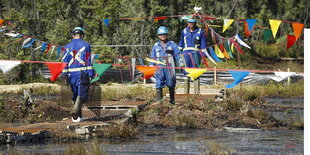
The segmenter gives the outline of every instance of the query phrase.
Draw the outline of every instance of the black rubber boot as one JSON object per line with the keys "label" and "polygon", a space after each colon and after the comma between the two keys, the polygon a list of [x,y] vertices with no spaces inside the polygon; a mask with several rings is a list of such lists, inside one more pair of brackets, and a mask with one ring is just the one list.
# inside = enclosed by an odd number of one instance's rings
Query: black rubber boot
{"label": "black rubber boot", "polygon": [[174,105],[175,103],[175,89],[173,88],[169,88],[170,101],[171,102],[169,103]]}
{"label": "black rubber boot", "polygon": [[162,100],[163,99],[163,95],[162,88],[156,88],[156,101],[158,102]]}

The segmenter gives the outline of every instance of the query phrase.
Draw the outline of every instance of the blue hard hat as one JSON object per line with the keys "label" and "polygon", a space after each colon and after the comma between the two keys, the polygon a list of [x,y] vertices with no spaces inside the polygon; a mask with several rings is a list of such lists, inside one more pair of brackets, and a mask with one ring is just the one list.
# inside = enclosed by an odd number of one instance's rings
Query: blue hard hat
{"label": "blue hard hat", "polygon": [[160,26],[157,31],[157,35],[166,34],[168,34],[168,31],[166,27],[164,26]]}
{"label": "blue hard hat", "polygon": [[196,21],[196,19],[188,19],[188,21],[187,19],[188,23],[195,23]]}
{"label": "blue hard hat", "polygon": [[84,29],[81,27],[75,27],[72,32],[72,34],[84,34]]}

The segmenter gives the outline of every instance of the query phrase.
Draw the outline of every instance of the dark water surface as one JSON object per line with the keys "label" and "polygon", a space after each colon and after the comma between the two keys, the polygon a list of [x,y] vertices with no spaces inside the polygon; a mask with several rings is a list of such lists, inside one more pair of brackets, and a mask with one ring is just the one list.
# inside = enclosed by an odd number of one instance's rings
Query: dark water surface
{"label": "dark water surface", "polygon": [[[210,152],[209,148],[212,143],[223,145],[237,154],[265,154],[303,154],[304,145],[303,144],[303,130],[288,130],[266,131],[256,130],[258,131],[239,131],[217,130],[182,130],[177,131],[173,130],[162,130],[156,131],[157,135],[150,136],[149,132],[154,132],[149,130],[139,134],[137,139],[126,141],[98,139],[99,143],[100,149],[108,154],[139,154],[143,155],[152,154],[201,154]],[[67,143],[56,144],[51,142],[46,142],[42,144],[33,144],[29,145],[19,144],[15,146],[5,145],[0,145],[0,152],[3,154],[19,153],[24,154],[59,154],[64,153],[69,144]],[[83,144],[81,145],[90,150],[93,146],[91,141],[81,142],[75,144],[77,145]]]}

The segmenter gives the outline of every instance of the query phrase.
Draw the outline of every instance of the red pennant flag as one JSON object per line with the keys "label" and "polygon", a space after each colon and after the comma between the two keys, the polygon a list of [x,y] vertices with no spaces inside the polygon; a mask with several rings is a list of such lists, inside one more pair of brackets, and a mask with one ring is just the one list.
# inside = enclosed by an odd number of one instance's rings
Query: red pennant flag
{"label": "red pennant flag", "polygon": [[63,68],[65,68],[67,64],[68,63],[64,63],[50,62],[46,62],[47,65],[49,70],[50,70],[50,72],[52,76],[51,75],[50,80],[54,82],[55,80],[56,82],[56,80],[61,72],[62,72]]}
{"label": "red pennant flag", "polygon": [[304,26],[304,24],[300,23],[292,23],[293,29],[294,29],[294,33],[296,37],[296,41],[297,41],[299,37]]}
{"label": "red pennant flag", "polygon": [[244,54],[239,45],[238,46],[238,42],[237,44],[233,39],[230,39],[230,42],[235,45],[235,46],[240,53],[243,54]]}
{"label": "red pennant flag", "polygon": [[155,17],[155,21],[158,22],[158,20],[163,20],[168,18],[166,17]]}
{"label": "red pennant flag", "polygon": [[207,62],[206,58],[203,53],[199,50],[200,51],[198,51],[202,59],[206,66],[207,67],[209,67]]}
{"label": "red pennant flag", "polygon": [[48,47],[45,53],[48,54],[48,53],[50,49],[52,44],[48,44]]}
{"label": "red pennant flag", "polygon": [[287,49],[288,49],[295,43],[296,39],[297,38],[293,35],[287,35]]}
{"label": "red pennant flag", "polygon": [[137,69],[144,74],[144,79],[148,79],[152,77],[155,73],[156,69],[155,67],[143,66],[136,66]]}

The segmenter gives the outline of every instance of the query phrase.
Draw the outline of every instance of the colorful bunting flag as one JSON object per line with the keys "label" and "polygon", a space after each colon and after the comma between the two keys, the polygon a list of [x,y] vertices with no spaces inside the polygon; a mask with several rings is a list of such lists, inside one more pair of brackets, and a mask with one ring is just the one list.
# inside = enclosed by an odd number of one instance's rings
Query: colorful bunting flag
{"label": "colorful bunting flag", "polygon": [[271,36],[272,35],[272,31],[269,29],[264,29],[264,41],[267,42]]}
{"label": "colorful bunting flag", "polygon": [[25,44],[29,42],[32,38],[28,37],[30,38],[25,39],[22,45],[22,49],[23,48]]}
{"label": "colorful bunting flag", "polygon": [[294,29],[294,33],[296,38],[296,42],[298,40],[304,26],[304,24],[300,23],[292,23],[293,29]]}
{"label": "colorful bunting flag", "polygon": [[104,73],[104,72],[110,68],[111,68],[112,64],[100,64],[94,63],[93,66],[95,71],[98,75],[98,76],[91,80],[91,83],[98,81]]}
{"label": "colorful bunting flag", "polygon": [[222,61],[218,58],[213,49],[212,46],[210,47],[209,48],[210,53],[214,60],[218,61],[216,62],[220,62]]}
{"label": "colorful bunting flag", "polygon": [[158,20],[163,20],[168,18],[166,17],[155,17],[155,22],[158,22]]}
{"label": "colorful bunting flag", "polygon": [[4,60],[6,61],[0,60],[0,68],[3,72],[4,73],[5,73],[11,70],[15,67],[21,63],[21,61],[10,61]]}
{"label": "colorful bunting flag", "polygon": [[104,24],[105,22],[106,27],[108,27],[110,19],[103,19]]}
{"label": "colorful bunting flag", "polygon": [[215,45],[215,52],[217,56],[217,57],[222,58],[224,58],[224,56],[222,52],[220,52],[220,50],[218,46],[219,45]]}
{"label": "colorful bunting flag", "polygon": [[144,77],[144,79],[148,79],[152,77],[153,76],[154,76],[156,69],[155,67],[147,66],[136,66],[136,67],[139,71],[143,73]]}
{"label": "colorful bunting flag", "polygon": [[234,80],[234,82],[232,82],[232,83],[225,86],[227,88],[232,88],[234,87],[242,81],[250,72],[246,71],[228,71],[232,76]]}
{"label": "colorful bunting flag", "polygon": [[294,35],[287,35],[287,45],[286,49],[288,49],[295,43],[296,39]]}
{"label": "colorful bunting flag", "polygon": [[7,35],[11,37],[15,37],[14,38],[20,35],[21,34],[16,33],[18,34],[14,33],[5,33],[3,34]]}
{"label": "colorful bunting flag", "polygon": [[151,59],[147,58],[145,58],[146,61],[151,62],[158,64],[167,65],[165,63]]}
{"label": "colorful bunting flag", "polygon": [[4,20],[2,19],[0,19],[0,25],[1,27],[4,22]]}
{"label": "colorful bunting flag", "polygon": [[47,43],[45,41],[42,45],[42,47],[40,51],[40,54],[42,54],[42,53],[45,49],[47,45]]}
{"label": "colorful bunting flag", "polygon": [[295,75],[297,73],[293,72],[274,72],[275,76],[276,77],[270,77],[271,79],[278,82],[283,81],[283,80]]}
{"label": "colorful bunting flag", "polygon": [[223,45],[223,43],[220,43],[219,46],[220,46],[220,50],[223,54],[225,57],[225,58],[230,59],[230,58]]}
{"label": "colorful bunting flag", "polygon": [[236,47],[239,52],[239,53],[244,54],[242,50],[238,44],[239,43],[237,43],[232,39],[230,39],[230,42]]}
{"label": "colorful bunting flag", "polygon": [[223,19],[224,23],[223,21],[223,34],[229,26],[234,22],[234,19]]}
{"label": "colorful bunting flag", "polygon": [[230,41],[228,40],[229,41],[225,41],[224,44],[226,51],[231,59],[232,57],[233,59],[232,51],[231,53],[230,47],[228,42]]}
{"label": "colorful bunting flag", "polygon": [[208,67],[209,67],[206,59],[202,52],[200,50],[198,51],[203,61],[207,68]]}
{"label": "colorful bunting flag", "polygon": [[56,82],[56,80],[64,68],[66,67],[67,63],[63,63],[51,62],[46,62],[46,64],[48,68],[49,69],[52,76],[51,75],[50,80],[54,82],[55,80]]}
{"label": "colorful bunting flag", "polygon": [[254,26],[257,20],[255,19],[246,19],[247,24],[250,32],[252,32]]}
{"label": "colorful bunting flag", "polygon": [[246,36],[250,36],[251,34],[250,30],[249,32],[249,27],[247,22],[245,21],[243,21],[244,25],[244,31],[246,32],[244,32]]}
{"label": "colorful bunting flag", "polygon": [[26,48],[31,46],[34,42],[36,39],[32,39],[30,42],[30,43],[27,44],[22,47],[22,48]]}
{"label": "colorful bunting flag", "polygon": [[135,76],[134,72],[135,73],[136,59],[137,58],[131,58],[131,61],[132,65],[131,63],[132,71],[132,76],[133,74],[132,78],[132,82],[134,82],[134,76],[135,78],[134,74]]}
{"label": "colorful bunting flag", "polygon": [[[218,64],[212,58],[209,54],[208,52],[207,49],[203,49],[203,53],[205,53],[205,54],[208,57],[208,59],[216,65]],[[212,47],[211,47],[212,48]],[[213,50],[213,49],[212,50]]]}
{"label": "colorful bunting flag", "polygon": [[276,35],[279,27],[282,21],[278,20],[275,20],[269,19],[269,21],[273,35],[274,39]]}
{"label": "colorful bunting flag", "polygon": [[201,74],[205,73],[207,70],[208,69],[194,68],[186,68],[185,70],[188,74],[185,76],[192,78],[190,79],[194,80],[201,76]]}
{"label": "colorful bunting flag", "polygon": [[239,43],[240,44],[250,49],[252,48],[246,44],[246,43],[241,40],[238,34],[237,33],[235,37]]}

